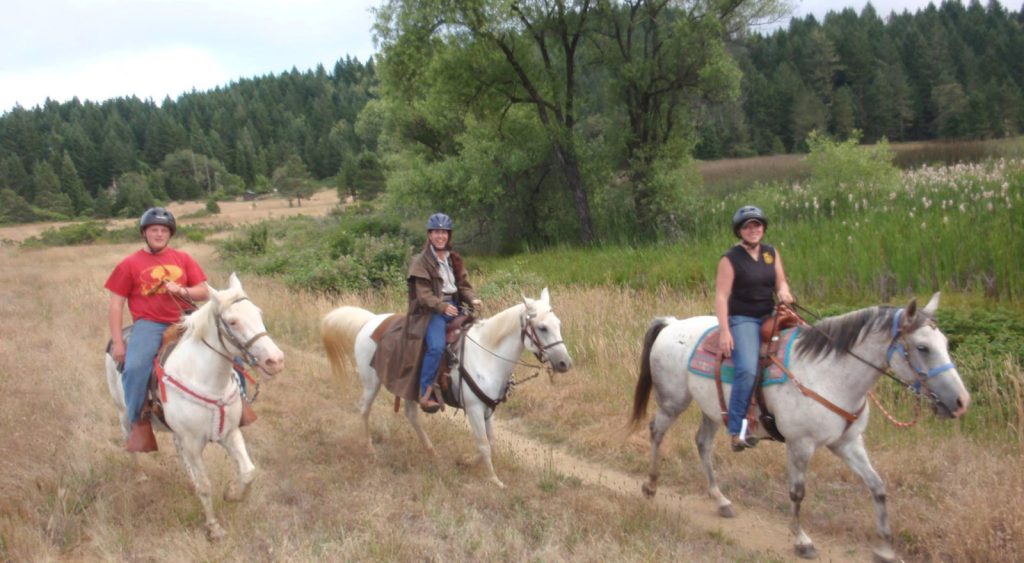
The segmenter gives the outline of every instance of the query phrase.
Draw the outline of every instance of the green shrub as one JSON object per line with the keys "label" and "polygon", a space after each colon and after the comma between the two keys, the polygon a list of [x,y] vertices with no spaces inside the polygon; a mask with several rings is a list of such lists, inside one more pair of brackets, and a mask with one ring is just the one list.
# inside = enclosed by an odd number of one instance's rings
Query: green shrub
{"label": "green shrub", "polygon": [[92,221],[64,226],[60,228],[48,228],[37,237],[32,237],[23,243],[28,246],[62,246],[92,244],[105,235],[105,228],[101,223]]}

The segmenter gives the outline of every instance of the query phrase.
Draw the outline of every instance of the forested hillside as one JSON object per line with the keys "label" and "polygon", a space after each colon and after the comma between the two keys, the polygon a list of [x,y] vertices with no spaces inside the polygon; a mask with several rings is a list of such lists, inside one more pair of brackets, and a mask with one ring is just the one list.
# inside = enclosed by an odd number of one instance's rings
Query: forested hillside
{"label": "forested hillside", "polygon": [[482,233],[500,240],[521,232],[531,242],[573,239],[585,241],[618,232],[647,238],[687,227],[685,197],[699,181],[688,155],[701,159],[806,151],[807,134],[816,129],[842,139],[862,130],[862,141],[982,138],[1018,135],[1024,125],[1024,42],[1021,14],[992,1],[987,5],[950,2],[912,14],[879,15],[872,7],[795,20],[770,34],[750,33],[751,26],[780,16],[772,0],[747,0],[713,8],[648,1],[568,2],[569,11],[552,10],[548,0],[516,3],[509,13],[464,7],[440,8],[428,2],[386,2],[378,15],[379,59],[363,63],[346,57],[332,68],[243,79],[212,91],[187,93],[175,99],[48,102],[41,107],[12,109],[0,116],[0,222],[135,215],[158,201],[227,197],[275,189],[300,198],[312,180],[327,181],[345,191],[371,196],[387,188],[400,206],[453,205],[476,217]]}
{"label": "forested hillside", "polygon": [[[343,176],[353,184],[373,189],[381,182],[376,156],[374,125],[359,117],[371,96],[376,79],[374,65],[344,58],[329,73],[323,68],[245,79],[208,92],[193,92],[158,104],[132,97],[95,103],[90,101],[50,102],[32,109],[15,108],[0,119],[0,221],[12,222],[76,216],[134,216],[155,202],[241,195],[242,191],[270,192],[276,180],[279,188],[304,189],[303,179]],[[283,176],[301,181],[286,183]]]}

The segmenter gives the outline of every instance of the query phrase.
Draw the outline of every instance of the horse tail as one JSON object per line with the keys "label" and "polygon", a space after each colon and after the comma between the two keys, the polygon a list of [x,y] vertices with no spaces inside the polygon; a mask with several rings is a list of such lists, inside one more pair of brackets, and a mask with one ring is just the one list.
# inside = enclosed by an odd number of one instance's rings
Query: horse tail
{"label": "horse tail", "polygon": [[631,430],[635,431],[646,417],[647,406],[652,388],[652,375],[650,357],[652,347],[660,333],[671,321],[671,317],[660,317],[653,320],[645,334],[641,362],[641,368],[634,395],[633,409],[630,421]]}
{"label": "horse tail", "polygon": [[354,362],[355,340],[360,330],[368,321],[374,317],[373,313],[362,308],[350,306],[342,306],[331,311],[324,317],[321,326],[321,337],[333,374],[339,378],[343,375],[345,363]]}

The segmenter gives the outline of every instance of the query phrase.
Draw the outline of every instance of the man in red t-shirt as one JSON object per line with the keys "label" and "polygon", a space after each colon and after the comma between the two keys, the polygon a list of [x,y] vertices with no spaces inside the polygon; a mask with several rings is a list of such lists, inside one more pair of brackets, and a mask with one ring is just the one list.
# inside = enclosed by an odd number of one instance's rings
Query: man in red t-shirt
{"label": "man in red t-shirt", "polygon": [[[111,335],[111,355],[117,364],[123,363],[122,384],[131,430],[127,439],[126,450],[134,452],[156,451],[157,447],[150,420],[141,416],[154,359],[159,349],[164,331],[171,324],[179,321],[185,309],[191,309],[195,303],[209,299],[205,273],[189,254],[168,247],[177,228],[172,214],[164,208],[155,207],[145,211],[140,220],[140,232],[147,246],[122,260],[114,269],[105,284],[110,293],[108,318]],[[130,336],[126,344],[122,328],[124,306],[126,302],[133,321]]]}

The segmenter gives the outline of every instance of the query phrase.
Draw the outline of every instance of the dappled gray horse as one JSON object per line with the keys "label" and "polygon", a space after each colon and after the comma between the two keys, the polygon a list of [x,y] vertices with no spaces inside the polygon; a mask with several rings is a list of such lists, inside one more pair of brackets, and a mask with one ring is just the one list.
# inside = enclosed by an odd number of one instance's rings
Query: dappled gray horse
{"label": "dappled gray horse", "polygon": [[[950,419],[965,414],[971,399],[948,352],[947,339],[933,321],[940,297],[937,292],[921,311],[913,300],[906,308],[872,307],[823,320],[805,329],[796,338],[788,367],[793,376],[784,383],[763,388],[767,407],[775,415],[777,427],[785,438],[788,456],[789,490],[793,513],[791,525],[797,553],[803,557],[816,557],[816,550],[800,523],[800,508],[805,492],[805,475],[811,455],[820,447],[827,447],[864,480],[874,499],[876,524],[883,543],[874,550],[879,559],[894,560],[884,483],[869,461],[862,435],[868,423],[867,395],[886,369],[890,369],[903,384],[919,388],[932,402],[936,414]],[[647,496],[655,495],[658,477],[658,449],[669,427],[695,398],[704,415],[695,439],[709,486],[709,496],[716,500],[721,516],[733,517],[731,503],[718,488],[712,465],[712,445],[722,418],[715,380],[691,374],[686,366],[702,335],[718,324],[715,317],[703,316],[679,320],[671,317],[654,319],[645,335],[641,371],[636,388],[632,420],[635,429],[645,418],[650,392],[654,388],[658,410],[650,422],[651,448],[650,480],[642,487]],[[755,436],[768,437],[760,425]],[[723,383],[725,397],[730,393],[730,385]],[[815,393],[826,402],[812,398]]]}

